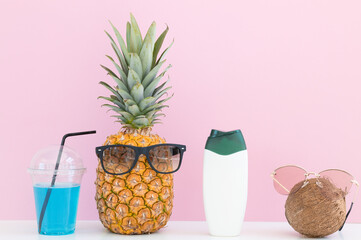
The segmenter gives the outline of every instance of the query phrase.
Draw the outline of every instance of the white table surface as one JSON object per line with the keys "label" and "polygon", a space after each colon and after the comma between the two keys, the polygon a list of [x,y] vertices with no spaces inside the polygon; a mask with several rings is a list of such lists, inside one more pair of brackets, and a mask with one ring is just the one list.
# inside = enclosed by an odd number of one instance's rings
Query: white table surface
{"label": "white table surface", "polygon": [[[296,232],[285,222],[244,222],[243,229],[241,235],[237,237],[213,237],[208,234],[208,228],[206,222],[186,221],[173,221],[168,223],[167,226],[156,233],[144,235],[130,235],[132,236],[114,234],[105,229],[99,221],[78,221],[74,234],[61,236],[51,236],[39,235],[37,232],[37,225],[35,221],[0,221],[0,240],[14,240],[25,239],[30,240],[34,239],[39,240],[51,240],[55,239],[70,240],[104,240],[113,239],[122,240],[155,239],[168,240],[187,239],[191,240],[206,239],[218,240],[225,239],[255,240],[282,239],[306,239]],[[351,224],[347,223],[341,233],[337,232],[324,239],[332,239],[361,240],[361,224]]]}

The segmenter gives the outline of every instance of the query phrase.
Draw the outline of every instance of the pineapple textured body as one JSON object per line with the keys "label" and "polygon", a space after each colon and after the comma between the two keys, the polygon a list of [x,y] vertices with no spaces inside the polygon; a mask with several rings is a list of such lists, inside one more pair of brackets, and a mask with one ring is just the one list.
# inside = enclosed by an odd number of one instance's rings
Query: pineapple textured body
{"label": "pineapple textured body", "polygon": [[[141,156],[136,165],[130,173],[118,176],[105,173],[99,163],[97,170],[96,191],[96,198],[99,217],[104,226],[114,233],[127,234],[141,234],[154,232],[165,226],[172,212],[173,202],[173,174],[160,174],[155,172],[149,165],[145,156]],[[131,145],[141,147],[152,146],[150,145],[165,143],[164,139],[155,134],[143,133],[146,131],[135,131],[121,131],[115,135],[110,135],[106,140],[105,145],[113,145],[118,144]]]}

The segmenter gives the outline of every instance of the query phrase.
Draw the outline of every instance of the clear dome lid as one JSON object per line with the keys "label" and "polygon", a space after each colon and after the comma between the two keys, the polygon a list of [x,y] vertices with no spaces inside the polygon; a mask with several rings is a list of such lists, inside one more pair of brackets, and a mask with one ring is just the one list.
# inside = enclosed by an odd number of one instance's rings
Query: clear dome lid
{"label": "clear dome lid", "polygon": [[62,149],[61,157],[59,163],[58,170],[54,173],[59,174],[73,174],[77,172],[82,173],[86,170],[85,169],[82,160],[80,156],[76,151],[71,148],[67,146],[53,145],[48,147],[41,149],[33,156],[30,166],[27,170],[31,173],[40,173],[53,174],[56,167],[57,162],[60,150]]}

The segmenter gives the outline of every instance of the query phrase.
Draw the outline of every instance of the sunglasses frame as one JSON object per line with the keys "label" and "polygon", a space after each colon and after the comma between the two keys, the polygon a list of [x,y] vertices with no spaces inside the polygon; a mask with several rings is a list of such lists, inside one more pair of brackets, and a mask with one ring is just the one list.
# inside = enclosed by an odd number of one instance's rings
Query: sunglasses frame
{"label": "sunglasses frame", "polygon": [[[342,230],[349,215],[351,211],[359,189],[359,184],[356,180],[351,174],[346,171],[339,169],[327,169],[322,171],[318,173],[314,172],[309,172],[307,171],[303,168],[299,166],[295,165],[285,165],[275,169],[271,174],[271,178],[285,190],[289,193],[286,195],[292,194],[296,192],[308,184],[308,180],[310,175],[314,175],[316,179],[316,184],[321,183],[317,180],[322,176],[320,174],[325,171],[334,170],[343,172],[351,176],[352,178],[351,182],[352,184],[346,195],[350,192],[353,185],[357,187],[355,192],[349,209],[347,213],[344,221],[342,225],[339,230],[340,231]],[[279,169],[284,168],[287,167],[296,167],[301,169],[305,171],[304,177],[305,175],[303,187],[302,186],[294,192],[291,193],[290,190],[289,190],[285,187],[275,178],[276,172]],[[283,195],[285,194],[280,194]]]}
{"label": "sunglasses frame", "polygon": [[[182,162],[183,154],[186,150],[186,146],[185,145],[177,144],[165,143],[167,144],[159,144],[153,145],[146,147],[138,147],[130,145],[108,145],[96,147],[95,151],[97,156],[100,160],[103,169],[107,174],[116,175],[123,175],[129,173],[136,165],[141,155],[144,155],[150,166],[155,172],[162,174],[171,174],[179,170]],[[133,149],[135,153],[135,157],[134,162],[128,171],[127,171],[123,173],[112,173],[106,170],[104,166],[103,157],[103,152],[107,149],[114,147],[127,147]],[[180,151],[180,156],[178,168],[173,171],[169,172],[162,172],[157,170],[153,165],[150,160],[149,153],[149,151],[160,146],[172,146],[178,148]]]}
{"label": "sunglasses frame", "polygon": [[[289,190],[285,187],[275,178],[276,172],[278,170],[282,168],[289,167],[295,167],[301,169],[305,172],[303,181],[305,182],[301,188],[302,188],[307,185],[309,177],[309,176],[314,175],[317,181],[321,176],[320,174],[327,171],[334,170],[338,171],[343,172],[352,177],[351,183],[352,183],[351,187],[355,184],[357,188],[359,185],[359,184],[351,174],[344,170],[340,169],[327,169],[322,171],[318,173],[314,172],[309,172],[303,168],[299,166],[295,165],[285,165],[275,169],[271,174],[271,178],[285,190],[289,193],[287,194],[291,194]],[[351,188],[347,191],[346,195],[350,192]],[[299,190],[298,188],[297,192]],[[294,193],[297,191],[293,192]]]}

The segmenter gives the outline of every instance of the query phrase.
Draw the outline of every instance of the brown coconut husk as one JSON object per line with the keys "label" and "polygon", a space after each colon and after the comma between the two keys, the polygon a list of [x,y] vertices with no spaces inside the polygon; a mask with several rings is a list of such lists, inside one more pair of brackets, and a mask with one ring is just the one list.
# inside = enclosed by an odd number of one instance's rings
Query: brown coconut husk
{"label": "brown coconut husk", "polygon": [[317,179],[310,179],[308,184],[302,188],[304,181],[297,183],[292,189],[286,201],[285,208],[285,214],[289,223],[294,229],[296,231],[303,235],[314,238],[327,236],[339,230],[344,222],[346,215],[346,211],[345,192],[334,186],[329,180],[322,178],[318,178],[323,187],[321,189],[316,183]]}

